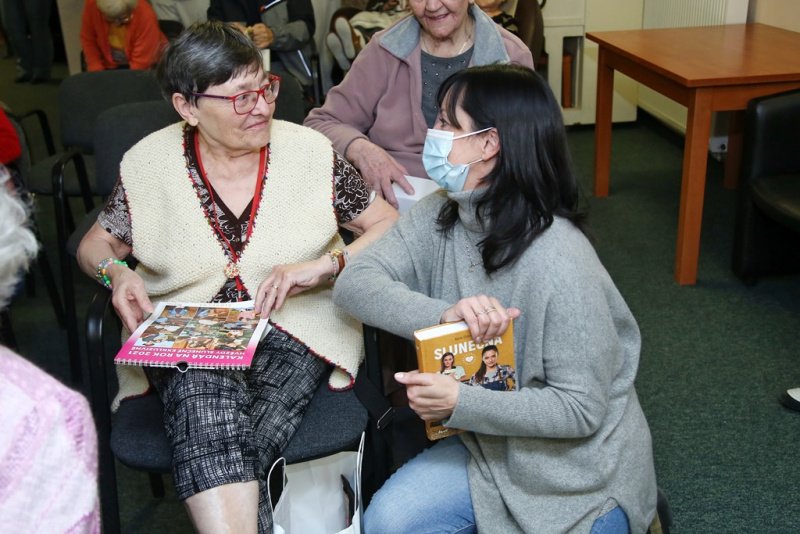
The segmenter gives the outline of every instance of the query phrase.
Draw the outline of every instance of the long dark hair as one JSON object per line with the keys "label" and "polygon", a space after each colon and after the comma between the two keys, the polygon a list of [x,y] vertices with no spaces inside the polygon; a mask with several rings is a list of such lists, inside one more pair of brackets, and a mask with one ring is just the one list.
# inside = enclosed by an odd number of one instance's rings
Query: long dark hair
{"label": "long dark hair", "polygon": [[[450,124],[471,131],[496,127],[500,145],[496,165],[481,182],[487,185],[485,194],[476,203],[476,215],[487,230],[486,236],[479,242],[485,271],[489,274],[515,262],[535,239],[551,225],[556,215],[566,218],[586,234],[585,214],[578,210],[579,188],[573,172],[560,108],[545,80],[529,68],[511,65],[489,65],[462,70],[445,80],[438,91],[437,100],[442,113]],[[458,221],[458,206],[453,200],[443,204],[437,219],[440,231],[449,233]],[[458,106],[472,119],[472,125],[459,125],[455,119]]]}
{"label": "long dark hair", "polygon": [[[483,382],[487,369],[486,363],[482,359],[480,366],[478,370],[473,377],[474,381],[480,384]],[[499,352],[498,348],[494,345],[488,345],[483,348],[481,354],[481,359],[485,353],[491,350],[495,351],[496,356],[499,356]],[[495,365],[499,368],[499,364]]]}

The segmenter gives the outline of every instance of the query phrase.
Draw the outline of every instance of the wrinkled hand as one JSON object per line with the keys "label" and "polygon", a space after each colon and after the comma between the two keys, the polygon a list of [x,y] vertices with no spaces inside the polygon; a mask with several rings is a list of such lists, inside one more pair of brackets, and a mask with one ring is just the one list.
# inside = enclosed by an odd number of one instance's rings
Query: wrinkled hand
{"label": "wrinkled hand", "polygon": [[274,39],[274,33],[264,23],[257,23],[251,27],[250,37],[254,44],[260,49],[266,49],[271,45]]}
{"label": "wrinkled hand", "polygon": [[410,407],[424,420],[437,420],[449,417],[452,413],[457,403],[459,388],[459,383],[448,376],[430,373],[420,373],[416,371],[402,373],[395,373],[395,379],[406,386],[407,395]]}
{"label": "wrinkled hand", "polygon": [[140,276],[124,265],[115,265],[108,270],[111,279],[113,288],[112,297],[112,304],[127,330],[132,333],[144,321],[145,315],[154,312],[154,307],[146,292],[144,283]]}
{"label": "wrinkled hand", "polygon": [[351,143],[347,150],[347,157],[358,169],[364,179],[371,185],[378,195],[386,199],[393,207],[398,208],[398,204],[391,184],[395,181],[409,196],[415,192],[405,176],[409,172],[382,148],[365,139],[357,139]]}
{"label": "wrinkled hand", "polygon": [[516,308],[504,308],[496,298],[483,295],[479,295],[462,299],[442,313],[441,322],[448,322],[464,320],[469,327],[471,335],[476,342],[493,339],[503,334],[507,330],[512,318],[516,319],[520,314],[520,310]]}
{"label": "wrinkled hand", "polygon": [[274,266],[259,286],[255,298],[255,310],[261,313],[263,317],[267,317],[273,309],[279,311],[288,297],[314,287],[328,278],[332,271],[332,263],[326,255],[316,260],[292,264]]}

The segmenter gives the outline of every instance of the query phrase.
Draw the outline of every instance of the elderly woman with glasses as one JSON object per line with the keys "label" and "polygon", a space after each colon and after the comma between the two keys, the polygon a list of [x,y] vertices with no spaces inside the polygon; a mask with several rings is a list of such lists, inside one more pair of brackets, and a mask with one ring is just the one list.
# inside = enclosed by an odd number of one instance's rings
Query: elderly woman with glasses
{"label": "elderly woman with glasses", "polygon": [[[168,46],[156,71],[162,90],[184,120],[145,137],[126,153],[121,164],[119,181],[101,216],[79,246],[78,259],[83,271],[113,290],[112,303],[128,331],[133,331],[153,309],[153,301],[226,302],[254,300],[256,309],[268,316],[273,327],[260,343],[251,366],[246,371],[145,368],[145,376],[120,378],[124,389],[117,398],[153,386],[165,404],[165,426],[173,448],[173,472],[176,488],[198,532],[273,532],[264,472],[287,446],[317,385],[332,363],[330,387],[340,390],[351,386],[363,352],[360,324],[331,303],[331,282],[348,262],[392,225],[398,214],[382,199],[375,196],[360,176],[333,148],[321,133],[272,118],[281,80],[264,72],[260,51],[246,35],[229,25],[216,21],[193,25]],[[340,226],[362,236],[346,247],[339,234]],[[131,253],[139,263],[134,272],[122,260]]]}
{"label": "elderly woman with glasses", "polygon": [[150,68],[156,63],[159,50],[166,44],[166,38],[161,31],[155,14],[148,1],[130,0],[86,0],[84,7],[80,34],[81,44],[88,70],[93,71],[126,68],[137,70],[145,70]]}

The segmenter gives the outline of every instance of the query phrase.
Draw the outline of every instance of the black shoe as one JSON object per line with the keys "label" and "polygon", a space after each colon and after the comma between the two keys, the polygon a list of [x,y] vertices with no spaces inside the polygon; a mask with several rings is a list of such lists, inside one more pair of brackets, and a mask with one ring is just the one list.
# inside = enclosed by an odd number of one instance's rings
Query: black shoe
{"label": "black shoe", "polygon": [[29,82],[33,79],[33,75],[26,73],[22,74],[21,74],[16,78],[14,79],[14,83],[25,83]]}
{"label": "black shoe", "polygon": [[788,390],[787,390],[781,395],[780,400],[783,405],[787,408],[796,411],[800,411],[800,388],[793,388]]}

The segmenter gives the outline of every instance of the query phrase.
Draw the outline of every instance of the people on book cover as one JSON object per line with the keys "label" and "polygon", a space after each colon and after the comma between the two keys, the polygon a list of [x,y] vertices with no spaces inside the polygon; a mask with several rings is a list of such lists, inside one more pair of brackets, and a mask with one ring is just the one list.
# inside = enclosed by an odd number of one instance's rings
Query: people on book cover
{"label": "people on book cover", "polygon": [[428,175],[446,190],[424,197],[343,273],[335,288],[334,301],[363,321],[412,340],[414,331],[444,322],[465,321],[476,344],[496,337],[513,323],[516,392],[495,391],[458,382],[436,373],[397,372],[394,379],[405,385],[410,407],[424,420],[442,420],[444,426],[466,431],[443,438],[398,469],[374,496],[364,514],[364,532],[580,532],[598,534],[644,533],[655,515],[657,494],[650,432],[634,387],[642,340],[635,320],[586,236],[585,215],[580,211],[578,182],[571,167],[561,110],[545,79],[530,69],[513,64],[467,68],[445,79],[437,95],[438,115],[434,127],[427,132],[422,158]]}
{"label": "people on book cover", "polygon": [[450,376],[459,381],[465,378],[466,374],[463,367],[459,365],[454,365],[455,358],[452,352],[447,352],[441,356],[441,370],[437,373]]}
{"label": "people on book cover", "polygon": [[[126,329],[132,333],[154,309],[153,302],[216,303],[254,301],[256,310],[275,324],[259,343],[251,363],[245,370],[190,369],[183,373],[173,368],[116,366],[127,375],[118,398],[152,389],[163,399],[165,425],[173,450],[173,477],[178,496],[184,502],[195,526],[207,532],[273,532],[265,476],[266,470],[287,447],[320,381],[326,377],[334,390],[350,388],[364,353],[361,325],[332,303],[330,283],[368,244],[380,237],[399,215],[381,197],[375,196],[354,167],[334,151],[329,140],[313,130],[273,118],[279,92],[296,88],[264,70],[261,52],[244,33],[223,22],[211,21],[190,26],[166,46],[154,75],[182,121],[159,129],[134,145],[120,162],[119,179],[103,211],[80,245],[78,257],[82,270],[113,291],[112,302]],[[228,309],[224,308],[197,320],[228,321]],[[338,233],[344,227],[360,237],[346,246]],[[122,261],[132,252],[138,262],[135,272]],[[188,314],[170,320],[191,324]]]}
{"label": "people on book cover", "polygon": [[476,386],[481,386],[487,389],[498,391],[512,391],[515,378],[515,372],[512,366],[508,365],[498,365],[497,362],[499,352],[497,346],[493,345],[488,345],[483,348],[481,357],[482,362],[478,370],[469,380],[469,385]]}

